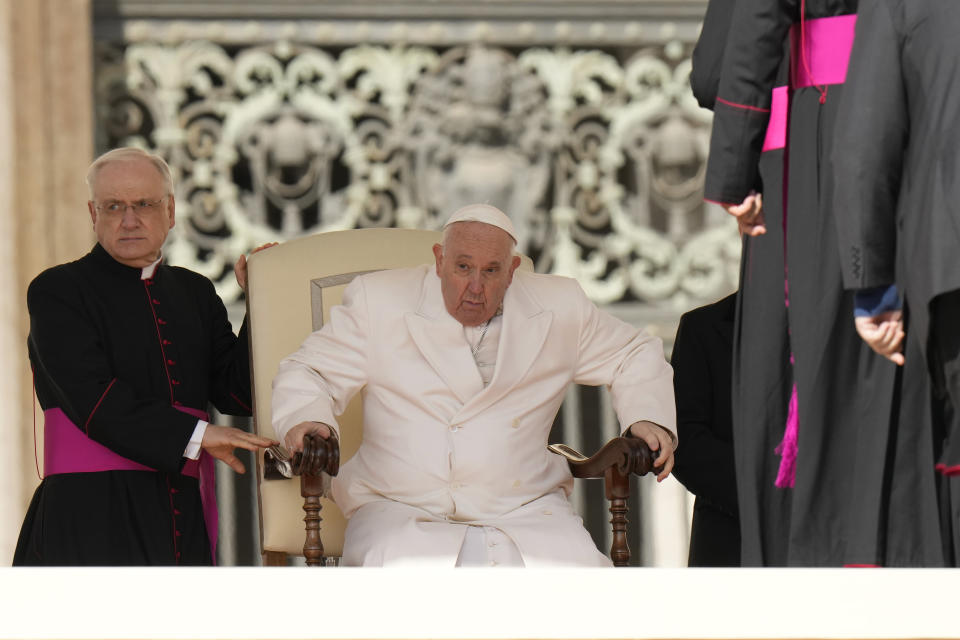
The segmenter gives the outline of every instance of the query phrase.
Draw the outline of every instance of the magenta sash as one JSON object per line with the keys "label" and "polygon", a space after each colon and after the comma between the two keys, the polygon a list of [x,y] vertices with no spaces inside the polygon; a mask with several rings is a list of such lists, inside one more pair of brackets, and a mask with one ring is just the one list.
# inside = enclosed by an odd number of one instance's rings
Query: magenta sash
{"label": "magenta sash", "polygon": [[788,86],[780,86],[773,89],[769,119],[762,151],[768,151],[785,148],[786,144],[789,104]]}
{"label": "magenta sash", "polygon": [[790,85],[794,88],[844,83],[855,33],[856,14],[852,14],[808,20],[791,26],[791,54]]}
{"label": "magenta sash", "polygon": [[[60,408],[52,408],[44,411],[44,476],[60,474],[111,471],[156,471],[151,468],[126,458],[89,438],[81,429],[72,422]],[[198,460],[188,460],[180,473],[198,479],[204,519],[211,548],[212,559],[215,564],[218,527],[218,516],[215,485],[215,467],[213,457],[203,450]],[[175,404],[175,409],[203,420],[209,420],[207,412]]]}
{"label": "magenta sash", "polygon": [[770,117],[762,150],[767,151],[785,148],[787,135],[790,89],[833,84],[841,84],[845,81],[849,59],[855,33],[856,15],[844,15],[806,21],[802,24],[794,24],[791,29],[791,53],[790,86],[774,87],[772,94]]}

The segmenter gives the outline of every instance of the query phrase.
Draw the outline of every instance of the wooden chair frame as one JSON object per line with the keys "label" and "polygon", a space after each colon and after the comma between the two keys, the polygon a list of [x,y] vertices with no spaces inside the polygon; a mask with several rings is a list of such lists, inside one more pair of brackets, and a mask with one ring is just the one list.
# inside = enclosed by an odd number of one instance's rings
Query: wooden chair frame
{"label": "wooden chair frame", "polygon": [[[593,456],[587,457],[564,444],[548,445],[551,451],[566,458],[573,477],[581,479],[604,479],[606,499],[610,501],[611,522],[613,533],[610,556],[614,566],[628,566],[631,554],[627,538],[627,516],[631,474],[644,475],[651,471],[659,472],[653,465],[656,455],[643,440],[630,436],[613,438]],[[318,437],[306,436],[303,453],[297,453],[289,463],[281,459],[276,451],[267,451],[264,458],[264,479],[269,480],[287,478],[288,472],[301,477],[301,493],[304,498],[305,541],[303,551],[308,566],[324,566],[324,551],[320,537],[321,507],[319,498],[322,493],[322,474],[336,475],[339,469],[339,446],[334,435],[328,441]]]}

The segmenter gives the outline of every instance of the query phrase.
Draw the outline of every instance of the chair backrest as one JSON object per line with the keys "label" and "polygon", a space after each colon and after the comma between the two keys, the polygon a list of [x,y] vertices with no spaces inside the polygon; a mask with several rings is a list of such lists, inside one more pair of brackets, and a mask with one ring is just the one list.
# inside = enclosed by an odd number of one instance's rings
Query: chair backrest
{"label": "chair backrest", "polygon": [[[441,232],[386,228],[329,232],[298,239],[250,256],[247,299],[253,391],[255,430],[262,435],[276,438],[271,421],[271,388],[280,360],[298,349],[305,337],[328,320],[331,307],[340,303],[343,289],[355,276],[372,271],[416,265],[433,262],[431,247],[441,239]],[[261,532],[261,551],[302,555],[304,542],[303,500],[300,494],[300,479],[263,481],[263,455],[258,456],[257,474]],[[333,501],[322,498],[321,538],[326,557],[341,557],[346,521]],[[341,465],[354,454],[362,438],[362,421],[359,393],[341,417]]]}

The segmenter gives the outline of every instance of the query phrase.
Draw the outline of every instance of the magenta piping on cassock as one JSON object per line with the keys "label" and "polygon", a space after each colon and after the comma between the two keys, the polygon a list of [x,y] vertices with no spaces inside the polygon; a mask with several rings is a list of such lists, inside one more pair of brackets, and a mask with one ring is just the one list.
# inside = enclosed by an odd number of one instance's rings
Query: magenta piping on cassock
{"label": "magenta piping on cassock", "polygon": [[[156,471],[151,468],[126,458],[89,438],[83,431],[72,422],[60,408],[52,408],[44,411],[44,472],[46,476],[59,474],[113,471]],[[218,528],[218,514],[216,501],[214,460],[206,451],[202,451],[198,460],[188,460],[180,473],[198,479],[204,518],[211,549],[212,558],[215,563]],[[207,412],[179,405],[172,407],[202,420],[209,420]]]}
{"label": "magenta piping on cassock", "polygon": [[940,462],[939,464],[935,465],[935,470],[945,476],[950,477],[960,475],[960,465],[949,466]]}

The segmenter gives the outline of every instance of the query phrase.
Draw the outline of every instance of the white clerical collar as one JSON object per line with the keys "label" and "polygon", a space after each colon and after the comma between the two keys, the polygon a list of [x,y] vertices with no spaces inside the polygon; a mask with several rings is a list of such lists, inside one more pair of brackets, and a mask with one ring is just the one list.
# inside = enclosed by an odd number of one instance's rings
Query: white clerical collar
{"label": "white clerical collar", "polygon": [[157,267],[160,263],[162,259],[162,252],[159,258],[155,261],[146,267],[142,268],[141,275],[141,280],[147,280],[153,278]]}

